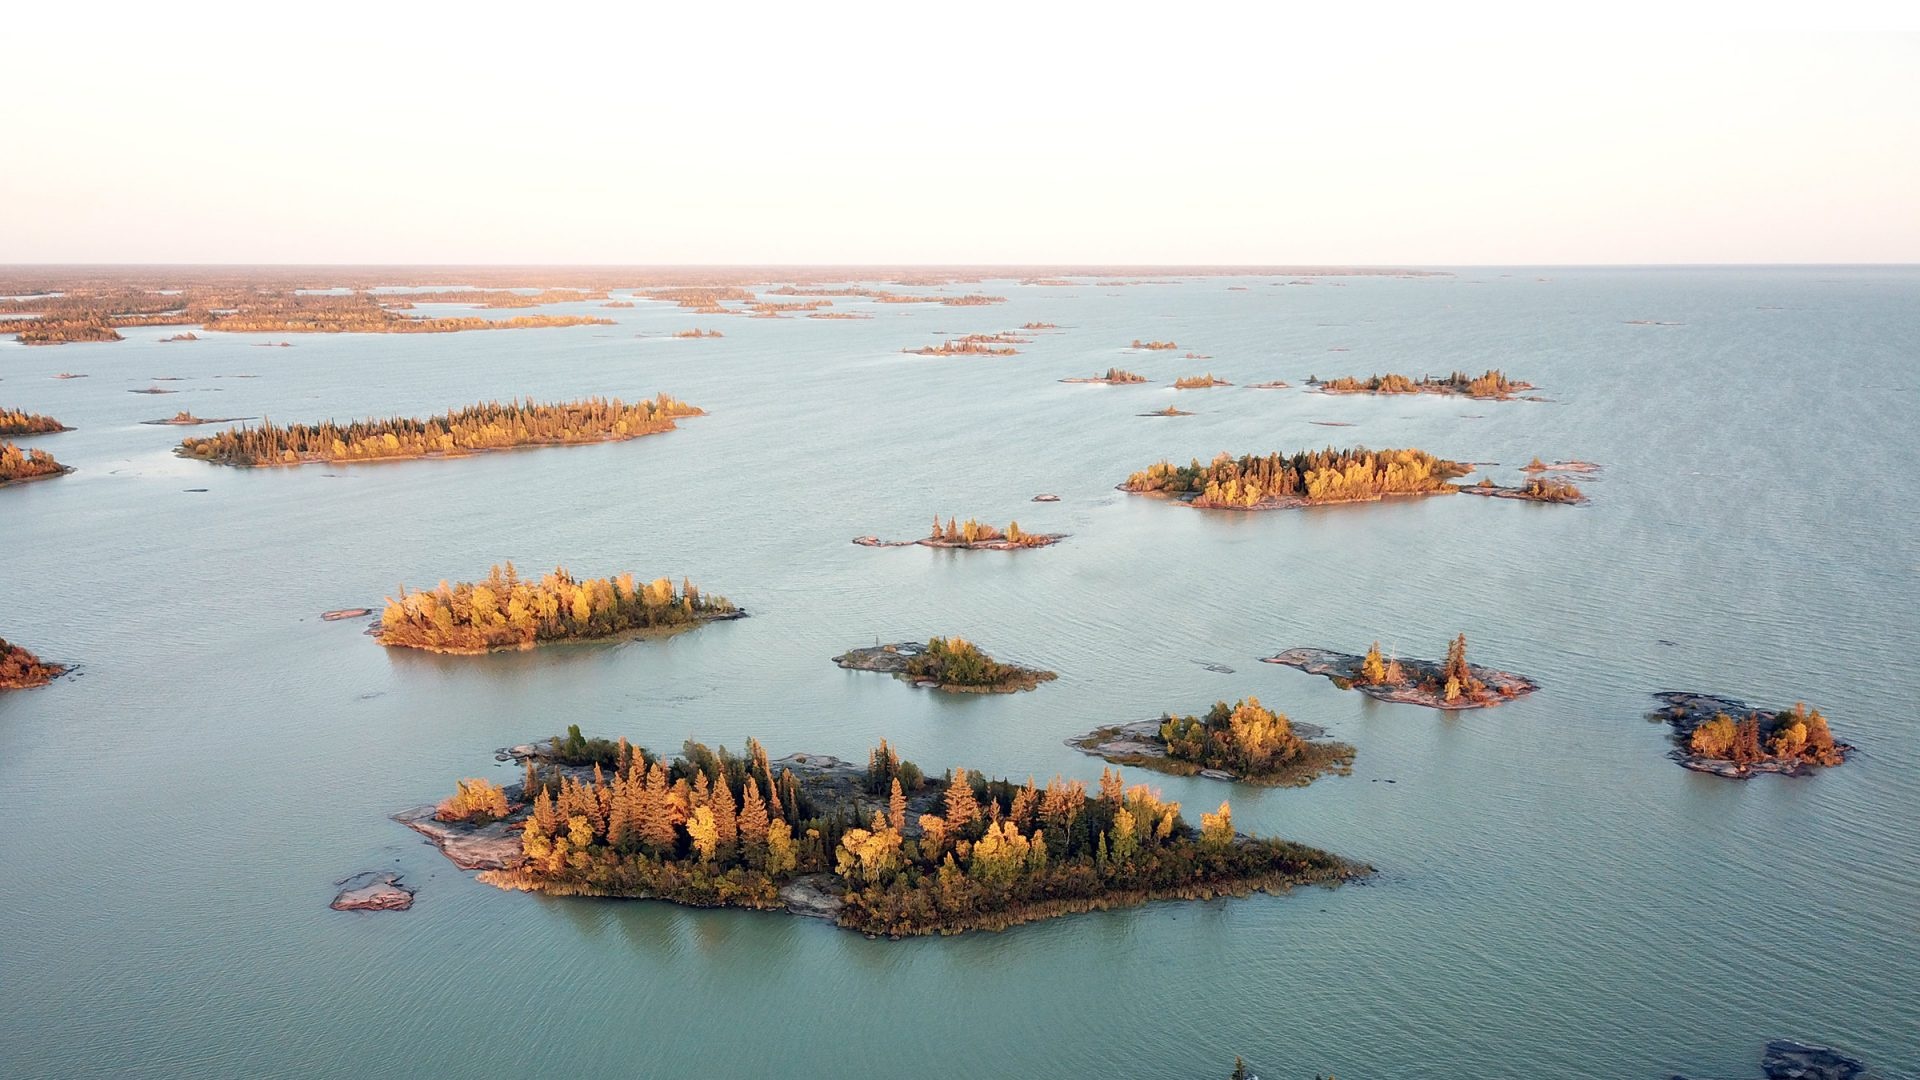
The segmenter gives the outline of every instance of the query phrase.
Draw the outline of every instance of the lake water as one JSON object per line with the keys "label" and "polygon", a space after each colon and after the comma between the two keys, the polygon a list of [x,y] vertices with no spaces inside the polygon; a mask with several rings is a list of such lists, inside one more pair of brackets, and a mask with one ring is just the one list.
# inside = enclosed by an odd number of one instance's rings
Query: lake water
{"label": "lake water", "polygon": [[[178,327],[131,330],[123,343],[0,348],[0,403],[52,414],[78,430],[34,439],[78,472],[0,493],[0,633],[81,671],[49,689],[0,696],[1,1072],[22,1076],[468,1075],[1225,1077],[1237,1053],[1265,1077],[1751,1076],[1768,1037],[1835,1042],[1896,1078],[1920,1076],[1920,762],[1913,655],[1920,649],[1920,270],[1811,269],[1464,271],[1438,278],[1208,279],[1127,287],[955,286],[1010,297],[1000,306],[952,308],[835,301],[871,321],[698,317],[663,304],[551,306],[615,318],[615,327],[412,336],[226,335],[162,344]],[[1354,888],[1086,915],[948,940],[879,941],[789,916],[510,894],[474,882],[387,814],[446,795],[458,776],[516,776],[492,751],[569,725],[671,751],[685,739],[859,758],[883,735],[924,768],[1096,779],[1102,764],[1062,744],[1093,727],[1250,694],[1359,748],[1354,775],[1281,791],[1138,773],[1197,814],[1231,795],[1237,824],[1371,861],[1379,877]],[[754,615],[664,640],[473,658],[394,653],[319,614],[512,559],[524,570],[687,576]],[[493,397],[644,396],[664,389],[712,412],[658,438],[439,461],[243,472],[173,458],[182,430],[139,424],[178,411],[290,421],[425,413]],[[1503,482],[1533,455],[1603,462],[1582,509],[1464,498],[1253,516],[1200,512],[1112,490],[1151,461],[1352,442],[1493,462]],[[1858,756],[1816,778],[1731,782],[1680,770],[1645,714],[1662,688],[1820,706]],[[1456,716],[1378,702],[1257,658],[1297,644],[1435,657],[1462,630],[1474,660],[1534,676],[1544,690],[1518,704]],[[830,663],[846,646],[954,633],[1061,675],[1032,694],[944,697]],[[1550,403],[1320,396],[1296,388],[1308,376],[1491,368],[1537,383]],[[852,536],[919,537],[935,512],[1073,534],[1058,547],[1019,553],[861,549]],[[420,887],[410,913],[330,912],[335,880],[385,866]],[[1037,320],[1061,324],[1010,358],[919,358],[899,350]],[[1239,384],[1285,378],[1296,389],[1173,391],[1163,384],[1208,370]],[[1155,387],[1063,385],[1113,365],[1142,371]],[[1176,340],[1175,353],[1126,353],[1132,338]],[[718,341],[664,338],[697,325],[725,331]],[[1176,399],[1193,417],[1137,417]]]}

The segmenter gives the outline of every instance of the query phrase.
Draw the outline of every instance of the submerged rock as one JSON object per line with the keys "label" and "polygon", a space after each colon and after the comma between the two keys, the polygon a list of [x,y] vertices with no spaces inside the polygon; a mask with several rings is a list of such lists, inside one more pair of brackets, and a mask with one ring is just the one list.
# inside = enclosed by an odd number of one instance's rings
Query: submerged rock
{"label": "submerged rock", "polygon": [[1761,1065],[1769,1080],[1852,1080],[1870,1076],[1865,1063],[1830,1047],[1804,1043],[1788,1039],[1776,1039],[1767,1044]]}
{"label": "submerged rock", "polygon": [[401,884],[399,875],[391,872],[368,871],[353,875],[336,883],[341,889],[329,906],[334,910],[351,911],[369,910],[374,911],[405,910],[411,907],[415,891]]}

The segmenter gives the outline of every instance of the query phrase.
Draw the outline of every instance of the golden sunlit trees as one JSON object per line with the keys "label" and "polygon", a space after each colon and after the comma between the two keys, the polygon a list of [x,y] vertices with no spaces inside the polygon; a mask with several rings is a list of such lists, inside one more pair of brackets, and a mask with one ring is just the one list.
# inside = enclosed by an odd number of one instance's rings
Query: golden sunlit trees
{"label": "golden sunlit trees", "polygon": [[44,451],[39,449],[23,450],[9,442],[0,441],[0,484],[4,484],[60,475],[70,470]]}
{"label": "golden sunlit trees", "polygon": [[491,402],[478,404],[427,419],[403,418],[281,426],[268,422],[183,440],[176,452],[183,457],[243,467],[459,455],[513,447],[623,440],[673,430],[676,418],[702,415],[702,410],[663,394],[653,399],[634,402],[596,397],[565,403]]}
{"label": "golden sunlit trees", "polygon": [[435,816],[440,821],[458,821],[482,824],[507,817],[510,811],[506,794],[501,787],[483,778],[471,778],[458,781],[456,793],[438,805]]}
{"label": "golden sunlit trees", "polygon": [[1428,375],[1417,380],[1402,374],[1375,375],[1363,380],[1350,377],[1342,377],[1317,384],[1322,393],[1345,393],[1404,394],[1427,393],[1451,394],[1484,399],[1500,399],[1510,397],[1513,393],[1534,388],[1530,384],[1509,379],[1499,370],[1491,369],[1479,376],[1470,376],[1463,372],[1455,371],[1445,376]]}
{"label": "golden sunlit trees", "polygon": [[[954,768],[943,788],[904,782],[909,766],[885,747],[875,748],[866,771],[836,763],[809,769],[805,784],[785,767],[777,780],[757,742],[743,759],[690,742],[671,764],[621,742],[611,767],[545,765],[536,770],[530,808],[519,810],[525,866],[486,874],[496,884],[567,894],[652,897],[705,906],[781,907],[783,887],[809,877],[808,890],[838,900],[840,925],[876,934],[947,933],[1165,897],[1203,897],[1315,881],[1334,882],[1360,871],[1327,854],[1281,841],[1236,836],[1225,804],[1195,831],[1180,821],[1179,806],[1143,785],[1124,789],[1118,772],[1106,771],[1097,800],[1088,798],[1085,784],[1056,777],[1043,790]],[[725,823],[738,797],[737,843],[728,842]],[[784,791],[778,811],[760,795],[767,787]],[[456,799],[481,802],[468,780]],[[884,802],[876,807],[872,790],[884,774]]]}
{"label": "golden sunlit trees", "polygon": [[28,413],[22,410],[10,408],[0,408],[0,436],[13,436],[54,433],[70,430],[50,416]]}
{"label": "golden sunlit trees", "polygon": [[0,689],[26,689],[45,685],[66,672],[67,668],[62,665],[44,662],[25,648],[0,638]]}
{"label": "golden sunlit trees", "polygon": [[629,573],[603,579],[576,579],[561,567],[535,581],[521,579],[510,562],[503,569],[496,564],[483,582],[442,583],[434,589],[409,592],[402,587],[399,598],[387,598],[377,638],[382,644],[450,652],[470,652],[529,647],[539,642],[600,637],[635,631],[672,629],[736,615],[738,610],[723,597],[701,593],[686,582],[678,594],[667,577],[640,586]]}
{"label": "golden sunlit trees", "polygon": [[969,688],[1030,688],[1039,682],[1054,679],[1054,673],[997,662],[971,642],[958,637],[948,638],[930,637],[924,651],[907,659],[904,673],[909,679],[930,681],[946,687]]}
{"label": "golden sunlit trees", "polygon": [[1685,748],[1691,755],[1745,766],[1765,762],[1794,762],[1826,767],[1842,764],[1845,755],[1834,739],[1824,716],[1817,710],[1798,703],[1791,709],[1777,712],[1753,711],[1737,719],[1723,712],[1697,725],[1685,738]]}
{"label": "golden sunlit trees", "polygon": [[1204,717],[1163,715],[1157,735],[1170,758],[1206,769],[1221,770],[1247,780],[1262,783],[1303,783],[1322,772],[1344,770],[1355,754],[1353,748],[1344,744],[1308,741],[1295,734],[1287,716],[1264,708],[1256,698],[1251,697],[1235,703],[1217,702]]}
{"label": "golden sunlit trees", "polygon": [[1391,495],[1431,494],[1456,490],[1449,481],[1472,470],[1468,467],[1415,449],[1370,450],[1365,448],[1329,449],[1285,455],[1245,456],[1235,459],[1223,452],[1205,465],[1196,460],[1186,467],[1163,461],[1130,476],[1122,487],[1129,492],[1180,496],[1198,508],[1252,509],[1264,504],[1303,505],[1369,500]]}

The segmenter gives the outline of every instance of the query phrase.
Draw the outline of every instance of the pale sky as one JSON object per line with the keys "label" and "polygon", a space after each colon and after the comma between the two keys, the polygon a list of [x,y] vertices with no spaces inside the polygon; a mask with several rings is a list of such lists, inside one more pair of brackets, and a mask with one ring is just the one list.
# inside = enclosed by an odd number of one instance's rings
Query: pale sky
{"label": "pale sky", "polygon": [[150,5],[132,12],[52,3],[0,17],[0,262],[1569,264],[1573,263],[1920,262],[1920,35],[1678,32],[1669,23],[1624,34],[1527,26],[1529,36],[1463,36],[1456,22],[1380,20],[1394,35],[1304,23],[1280,4],[1061,8],[1024,4],[630,4],[595,14],[568,4],[422,10],[411,4]]}

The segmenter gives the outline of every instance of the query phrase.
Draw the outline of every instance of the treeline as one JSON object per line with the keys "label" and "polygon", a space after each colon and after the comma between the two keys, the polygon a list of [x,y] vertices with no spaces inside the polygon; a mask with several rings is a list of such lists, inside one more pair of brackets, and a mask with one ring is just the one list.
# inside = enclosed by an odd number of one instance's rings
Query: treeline
{"label": "treeline", "polygon": [[1204,717],[1163,715],[1157,735],[1170,758],[1205,769],[1222,770],[1256,783],[1304,782],[1321,772],[1343,769],[1353,761],[1354,749],[1344,744],[1308,741],[1295,734],[1288,716],[1266,709],[1254,696],[1229,705],[1223,701],[1216,702]]}
{"label": "treeline", "polygon": [[41,434],[62,432],[70,430],[51,416],[30,413],[17,409],[0,409],[0,436]]}
{"label": "treeline", "polygon": [[73,342],[103,342],[123,340],[123,336],[106,317],[94,314],[75,317],[48,317],[33,319],[9,319],[0,321],[0,333],[17,333],[17,342],[26,345],[49,345]]}
{"label": "treeline", "polygon": [[61,474],[69,470],[43,450],[37,449],[23,450],[10,442],[0,442],[0,484],[22,481]]}
{"label": "treeline", "polygon": [[1792,709],[1775,712],[1755,711],[1737,720],[1722,712],[1693,729],[1685,742],[1689,754],[1746,766],[1769,761],[1796,762],[1826,767],[1842,764],[1845,755],[1834,739],[1824,716],[1817,710],[1798,703]]}
{"label": "treeline", "polygon": [[1027,687],[1054,678],[1054,674],[995,661],[970,641],[958,637],[948,638],[935,636],[930,638],[924,651],[908,659],[905,672],[908,679],[933,681],[943,686],[986,688]]}
{"label": "treeline", "polygon": [[66,672],[66,668],[62,665],[46,663],[25,648],[0,638],[0,689],[25,689],[45,685]]}
{"label": "treeline", "polygon": [[[806,875],[825,875],[842,902],[839,925],[876,935],[951,933],[1166,897],[1204,897],[1342,878],[1353,871],[1331,854],[1283,841],[1236,837],[1226,803],[1193,830],[1180,816],[1180,808],[1143,785],[1125,788],[1119,774],[1108,769],[1094,795],[1079,780],[1019,785],[955,768],[938,787],[910,783],[920,773],[883,746],[872,753],[861,790],[871,792],[884,777],[885,803],[863,813],[864,795],[850,792],[816,807],[790,768],[775,776],[763,748],[750,740],[745,759],[689,742],[681,759],[669,764],[627,747],[610,770],[596,767],[590,780],[540,774],[531,764],[523,791],[536,793],[521,839],[528,861],[521,869],[482,875],[494,884],[566,894],[653,897],[701,906],[780,907],[780,885]],[[481,793],[484,813],[491,813],[491,793]],[[463,784],[459,806],[475,801]]]}
{"label": "treeline", "polygon": [[1454,490],[1448,481],[1472,470],[1417,449],[1370,450],[1364,447],[1233,458],[1223,452],[1206,465],[1195,459],[1187,466],[1176,466],[1164,461],[1131,475],[1122,487],[1135,493],[1162,493],[1187,497],[1195,507],[1252,508],[1268,500],[1297,500],[1305,505],[1375,499],[1390,495],[1425,494]]}
{"label": "treeline", "polygon": [[735,613],[737,609],[723,597],[705,595],[686,580],[677,593],[668,578],[638,583],[630,572],[603,579],[578,579],[559,568],[535,581],[520,579],[512,563],[492,567],[488,578],[480,582],[440,583],[435,589],[409,592],[403,586],[397,598],[387,598],[377,639],[384,645],[462,652],[523,647],[546,641],[603,637],[628,631],[673,628]]}
{"label": "treeline", "polygon": [[241,467],[328,461],[372,460],[467,453],[527,445],[549,445],[626,439],[673,429],[675,418],[703,414],[701,410],[662,393],[658,398],[631,403],[598,397],[567,403],[489,402],[449,411],[445,416],[426,419],[404,418],[280,426],[267,423],[184,440],[176,452],[185,457]]}
{"label": "treeline", "polygon": [[1043,534],[1032,534],[1022,531],[1017,522],[1013,521],[1003,530],[971,518],[957,523],[952,517],[944,526],[936,515],[933,519],[931,534],[926,538],[930,543],[971,545],[979,543],[997,542],[1022,547],[1044,546],[1052,542],[1054,537]]}
{"label": "treeline", "polygon": [[1428,375],[1417,380],[1402,374],[1374,375],[1364,380],[1348,377],[1342,377],[1317,384],[1323,393],[1366,393],[1389,394],[1437,393],[1464,395],[1477,398],[1503,398],[1521,390],[1533,389],[1530,384],[1509,379],[1498,369],[1490,369],[1480,376],[1470,376],[1463,372],[1455,371],[1445,376]]}

